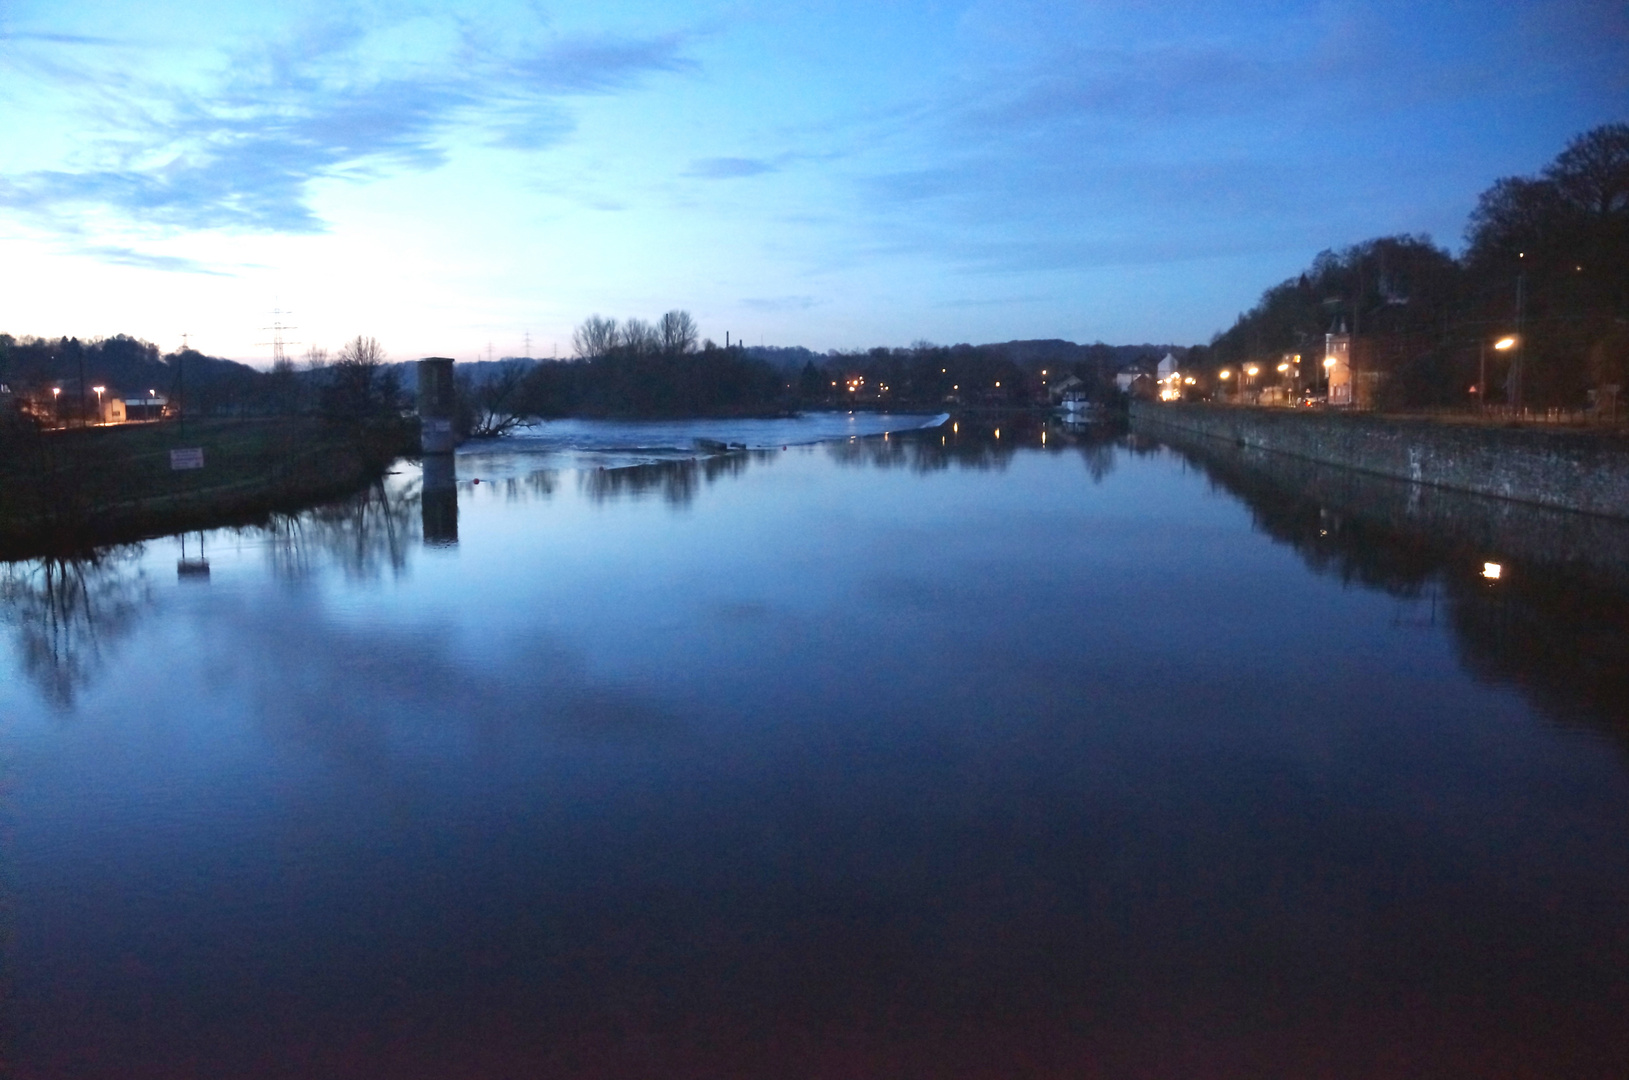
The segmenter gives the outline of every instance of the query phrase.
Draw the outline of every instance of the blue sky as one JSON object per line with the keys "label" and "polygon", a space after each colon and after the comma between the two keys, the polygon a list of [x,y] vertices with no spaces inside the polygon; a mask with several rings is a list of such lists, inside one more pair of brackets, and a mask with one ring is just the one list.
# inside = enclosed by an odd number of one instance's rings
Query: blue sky
{"label": "blue sky", "polygon": [[653,317],[674,306],[692,310],[707,335],[819,348],[1040,337],[1117,341],[1203,341],[1322,249],[1393,232],[1425,232],[1456,250],[1475,196],[1498,176],[1536,171],[1582,129],[1629,118],[1629,8],[1620,2],[1326,3],[752,3],[89,3],[0,0],[0,239],[0,330],[47,335],[133,333],[172,349],[184,331],[203,350],[265,364],[273,306],[293,311],[295,351],[370,333],[397,359],[512,353],[566,351],[571,327],[588,314]]}

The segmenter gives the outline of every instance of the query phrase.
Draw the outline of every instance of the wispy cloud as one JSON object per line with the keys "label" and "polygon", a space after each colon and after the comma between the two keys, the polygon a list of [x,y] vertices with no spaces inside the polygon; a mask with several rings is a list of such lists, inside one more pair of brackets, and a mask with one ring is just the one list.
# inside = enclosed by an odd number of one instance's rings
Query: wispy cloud
{"label": "wispy cloud", "polygon": [[230,276],[221,271],[189,258],[148,254],[127,247],[100,245],[91,245],[79,249],[81,253],[92,256],[102,262],[168,272],[203,274],[217,276]]}
{"label": "wispy cloud", "polygon": [[824,302],[812,296],[802,295],[788,295],[784,296],[753,298],[744,298],[739,302],[747,309],[768,313],[807,310]]}
{"label": "wispy cloud", "polygon": [[685,172],[686,176],[705,179],[724,179],[748,177],[778,171],[779,166],[771,162],[762,159],[735,157],[715,157],[695,160]]}
{"label": "wispy cloud", "polygon": [[[127,85],[117,115],[108,115],[107,82],[100,74],[47,58],[37,66],[94,107],[103,136],[89,141],[83,162],[0,176],[0,206],[61,234],[77,234],[87,216],[107,216],[133,227],[171,231],[216,229],[278,233],[315,233],[326,227],[309,202],[312,184],[321,179],[364,181],[397,172],[430,170],[446,162],[452,133],[487,130],[489,145],[533,151],[559,142],[574,129],[566,99],[624,91],[652,74],[691,71],[682,36],[556,39],[527,49],[470,51],[377,70],[366,59],[367,35],[350,24],[332,22],[234,56],[229,72],[201,90],[161,84]],[[85,43],[70,35],[32,35],[33,40],[52,44]]]}
{"label": "wispy cloud", "polygon": [[126,44],[116,39],[87,35],[41,32],[8,32],[0,31],[0,42],[12,41],[21,42],[35,42],[64,45],[115,46]]}

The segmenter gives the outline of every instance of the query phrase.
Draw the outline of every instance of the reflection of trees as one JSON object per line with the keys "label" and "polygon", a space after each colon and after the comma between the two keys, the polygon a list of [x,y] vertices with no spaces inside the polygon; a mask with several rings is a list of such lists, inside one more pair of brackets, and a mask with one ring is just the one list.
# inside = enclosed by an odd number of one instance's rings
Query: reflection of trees
{"label": "reflection of trees", "polygon": [[1100,482],[1113,468],[1116,443],[1124,431],[1116,426],[1064,424],[1055,417],[1030,413],[1015,413],[997,417],[966,417],[935,427],[852,439],[828,444],[828,453],[839,465],[884,468],[904,468],[923,474],[950,469],[1005,470],[1020,449],[1060,454],[1073,450],[1081,454],[1094,482]]}
{"label": "reflection of trees", "polygon": [[50,558],[7,564],[0,573],[0,605],[16,631],[17,651],[24,670],[51,703],[64,708],[72,707],[77,691],[86,686],[105,662],[114,643],[128,632],[151,601],[149,582],[137,565],[142,549],[140,545],[105,550],[83,558]]}
{"label": "reflection of trees", "polygon": [[273,572],[281,577],[296,578],[307,576],[319,561],[325,560],[341,567],[349,578],[375,578],[386,568],[399,575],[406,568],[408,552],[418,539],[420,492],[415,484],[393,488],[381,480],[350,498],[289,515],[276,515],[261,529],[267,538]]}
{"label": "reflection of trees", "polygon": [[736,451],[697,459],[681,459],[583,471],[579,475],[580,488],[592,501],[601,502],[622,497],[639,498],[656,493],[673,506],[685,506],[693,501],[701,487],[722,478],[739,476],[755,461],[767,461],[779,456],[777,451]]}
{"label": "reflection of trees", "polygon": [[[1548,715],[1566,722],[1590,722],[1629,742],[1629,590],[1580,564],[1566,565],[1569,553],[1556,545],[1550,549],[1551,562],[1502,554],[1513,549],[1536,550],[1519,531],[1525,517],[1544,540],[1554,537],[1558,512],[1450,494],[1422,495],[1419,489],[1342,470],[1337,479],[1346,496],[1338,505],[1309,494],[1302,473],[1313,475],[1306,464],[1270,457],[1247,461],[1233,447],[1179,441],[1178,450],[1218,486],[1244,501],[1258,530],[1293,547],[1314,571],[1410,600],[1439,592],[1465,668],[1483,680],[1514,685]],[[1424,518],[1432,526],[1410,528],[1400,510],[1412,497],[1451,500],[1450,513]],[[1500,560],[1502,576],[1495,582],[1481,576],[1484,560]],[[1610,528],[1612,523],[1595,522],[1594,529]]]}

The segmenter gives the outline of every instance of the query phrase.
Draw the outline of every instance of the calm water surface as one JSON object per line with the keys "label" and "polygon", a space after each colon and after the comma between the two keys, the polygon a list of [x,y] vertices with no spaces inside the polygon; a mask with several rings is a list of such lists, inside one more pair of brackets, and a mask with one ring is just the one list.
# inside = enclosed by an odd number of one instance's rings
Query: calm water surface
{"label": "calm water surface", "polygon": [[[1626,1076],[1629,1066],[1629,724],[1620,712],[1629,634],[1623,597],[1507,570],[1499,582],[1481,577],[1485,552],[1441,554],[1337,527],[1311,505],[1304,537],[1284,527],[1286,505],[1220,481],[1200,461],[1138,440],[1026,429],[909,431],[927,418],[842,418],[808,430],[574,425],[470,450],[449,469],[405,465],[377,492],[261,529],[207,534],[159,541],[78,562],[6,566],[0,673],[0,933],[4,933],[4,1066],[15,1077],[527,1077]],[[1525,670],[1523,634],[1601,663],[1575,678]],[[685,453],[696,435],[755,448],[700,460]]]}

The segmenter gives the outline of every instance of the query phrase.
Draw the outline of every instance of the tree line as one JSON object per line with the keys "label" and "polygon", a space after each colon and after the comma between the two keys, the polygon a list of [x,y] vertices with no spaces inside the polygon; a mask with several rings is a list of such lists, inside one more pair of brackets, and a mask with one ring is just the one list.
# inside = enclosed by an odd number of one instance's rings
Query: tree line
{"label": "tree line", "polygon": [[322,347],[308,350],[302,363],[281,359],[268,371],[185,348],[164,354],[153,344],[123,334],[101,339],[20,337],[0,333],[0,383],[19,411],[40,421],[72,424],[95,418],[98,385],[128,398],[159,397],[184,409],[188,416],[224,416],[319,415],[342,422],[392,416],[405,406],[400,379],[377,340],[360,334],[331,355]]}
{"label": "tree line", "polygon": [[[1498,405],[1577,408],[1603,402],[1629,381],[1629,124],[1607,124],[1579,135],[1536,176],[1501,178],[1482,194],[1467,224],[1464,252],[1457,259],[1426,236],[1394,235],[1320,253],[1306,271],[1266,290],[1258,303],[1191,356],[1188,365],[1211,373],[1252,363],[1271,374],[1284,356],[1303,356],[1303,372],[1322,361],[1324,335],[1336,327],[1353,333],[1352,369],[1371,383],[1376,406],[1393,408],[1463,406],[1484,398]],[[1488,347],[1509,336],[1517,346],[1494,353]],[[1479,386],[1486,361],[1488,386]]]}

